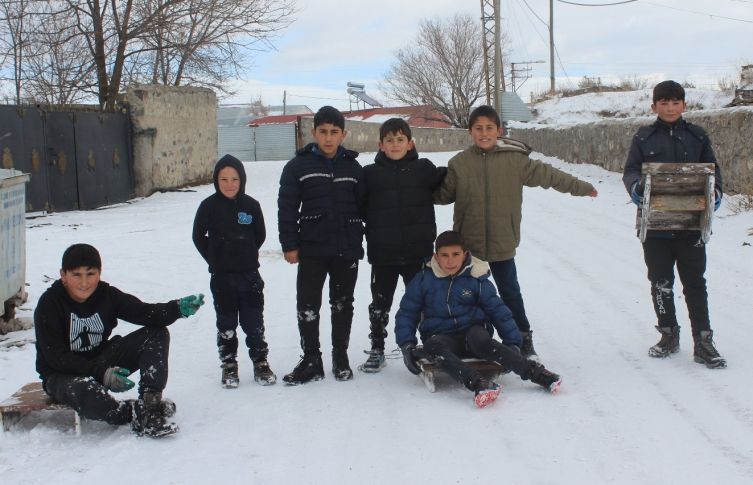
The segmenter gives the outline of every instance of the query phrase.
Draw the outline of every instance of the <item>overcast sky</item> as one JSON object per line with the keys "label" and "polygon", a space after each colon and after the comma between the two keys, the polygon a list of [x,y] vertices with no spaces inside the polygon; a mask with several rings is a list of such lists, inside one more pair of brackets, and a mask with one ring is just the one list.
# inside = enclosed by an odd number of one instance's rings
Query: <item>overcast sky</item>
{"label": "overcast sky", "polygon": [[[718,79],[727,76],[738,79],[735,67],[744,62],[753,64],[753,0],[639,0],[621,5],[593,7],[571,5],[554,0],[555,75],[558,87],[575,86],[583,76],[601,77],[603,81],[632,75],[649,76],[656,82],[667,79],[693,82],[697,87],[712,88]],[[267,105],[282,104],[283,92],[287,91],[287,104],[305,104],[314,111],[327,103],[342,109],[349,109],[348,81],[365,83],[367,92],[381,101],[385,99],[378,90],[378,81],[391,64],[394,50],[411,42],[420,18],[447,17],[459,12],[468,12],[476,18],[481,16],[480,0],[297,0],[301,9],[294,22],[276,43],[277,50],[258,55],[242,81],[238,83],[239,94],[223,102],[247,102],[261,95]],[[549,20],[549,0],[501,0],[502,26],[513,40],[511,62],[547,61],[531,65],[533,77],[518,89],[518,93],[527,101],[531,91],[538,92],[549,88],[549,37],[547,27]],[[619,2],[625,0],[571,0],[575,3],[594,5]]]}

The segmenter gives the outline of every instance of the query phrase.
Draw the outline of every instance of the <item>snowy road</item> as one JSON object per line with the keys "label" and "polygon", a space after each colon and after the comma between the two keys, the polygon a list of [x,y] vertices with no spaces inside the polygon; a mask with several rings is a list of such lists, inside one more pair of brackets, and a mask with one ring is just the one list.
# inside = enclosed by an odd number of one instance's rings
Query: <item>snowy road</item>
{"label": "snowy road", "polygon": [[[193,317],[171,326],[170,381],[165,394],[178,402],[179,435],[161,440],[137,439],[124,429],[86,421],[82,438],[73,436],[65,413],[34,415],[0,437],[0,475],[3,483],[115,484],[126,483],[320,484],[459,483],[579,484],[584,483],[753,483],[753,391],[746,386],[753,371],[750,319],[753,294],[753,246],[753,213],[734,216],[725,208],[718,213],[707,254],[711,320],[718,347],[729,363],[729,369],[712,371],[692,361],[692,339],[683,301],[678,301],[682,351],[670,360],[649,359],[646,349],[658,340],[641,251],[634,229],[635,207],[629,203],[618,174],[548,158],[544,159],[596,185],[599,198],[577,198],[538,188],[525,189],[522,241],[516,261],[537,349],[545,364],[565,377],[561,392],[555,397],[511,374],[498,381],[505,386],[499,400],[487,409],[476,409],[470,392],[441,375],[434,395],[396,359],[375,376],[356,372],[353,382],[336,382],[329,372],[329,324],[322,325],[326,380],[299,387],[261,387],[253,383],[250,360],[240,359],[241,388],[232,391],[220,389],[213,311],[210,304]],[[103,255],[103,279],[148,301],[162,301],[198,292],[209,294],[209,275],[189,236],[198,203],[214,190],[210,185],[188,191],[159,194],[106,210],[52,214],[27,220],[27,277],[30,300],[18,316],[30,316],[37,299],[59,272],[61,252],[74,242],[95,244]],[[269,236],[262,252],[262,274],[266,282],[266,323],[271,365],[279,377],[293,369],[300,353],[294,307],[295,268],[282,260],[276,233],[276,199],[282,161],[246,164],[249,180],[246,191],[262,202]],[[35,378],[33,345],[23,344],[34,332],[21,332],[0,343],[0,400]],[[369,265],[361,264],[350,353],[352,368],[363,360],[368,343]],[[451,207],[437,207],[440,231],[452,227]],[[452,153],[430,154],[436,164],[445,164]],[[128,333],[135,327],[122,323],[118,331]],[[374,154],[359,157],[366,164]]]}

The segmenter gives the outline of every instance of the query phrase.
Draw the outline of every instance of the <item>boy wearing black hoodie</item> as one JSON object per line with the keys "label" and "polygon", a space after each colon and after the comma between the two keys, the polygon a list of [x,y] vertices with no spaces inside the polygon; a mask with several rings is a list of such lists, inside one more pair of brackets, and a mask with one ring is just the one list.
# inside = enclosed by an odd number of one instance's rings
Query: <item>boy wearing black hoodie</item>
{"label": "boy wearing black hoodie", "polygon": [[373,164],[364,167],[367,198],[366,234],[368,259],[371,264],[371,284],[372,302],[369,307],[371,349],[367,361],[358,367],[362,372],[373,373],[379,372],[386,364],[384,353],[390,311],[399,278],[406,286],[420,270],[425,259],[431,257],[437,232],[432,193],[441,183],[447,171],[445,167],[438,168],[427,158],[419,158],[408,123],[400,118],[391,118],[383,123],[380,129],[379,151]]}
{"label": "boy wearing black hoodie", "polygon": [[263,314],[264,302],[264,282],[259,273],[259,249],[266,239],[266,231],[261,206],[256,200],[245,193],[246,175],[242,162],[231,155],[225,155],[216,164],[213,176],[216,193],[203,200],[196,213],[193,229],[193,243],[208,264],[208,270],[211,274],[210,285],[217,317],[217,342],[222,371],[221,384],[226,389],[237,388],[239,384],[237,356],[238,342],[236,331],[239,323],[246,335],[246,343],[254,368],[254,380],[262,385],[272,385],[277,380],[267,361],[268,347],[265,337]]}
{"label": "boy wearing black hoodie", "polygon": [[[194,314],[203,303],[203,295],[194,295],[166,303],[148,304],[100,280],[102,262],[98,251],[88,244],[74,244],[65,251],[62,258],[61,278],[53,283],[39,299],[34,315],[37,354],[36,367],[46,392],[60,402],[68,405],[84,418],[103,421],[115,425],[130,424],[134,434],[160,437],[178,432],[178,425],[166,420],[175,413],[175,404],[169,400],[162,400],[162,392],[166,385],[168,376],[169,333],[166,327],[177,320]],[[140,370],[139,399],[118,401],[107,392],[124,392],[135,386],[128,376],[136,370]],[[110,337],[119,319],[145,327],[127,335]]]}

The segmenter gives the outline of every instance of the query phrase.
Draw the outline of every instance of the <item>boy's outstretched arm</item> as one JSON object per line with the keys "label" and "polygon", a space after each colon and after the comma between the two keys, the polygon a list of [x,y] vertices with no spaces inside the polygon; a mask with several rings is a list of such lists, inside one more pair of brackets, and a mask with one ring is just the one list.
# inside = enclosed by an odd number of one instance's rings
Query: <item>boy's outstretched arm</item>
{"label": "boy's outstretched arm", "polygon": [[521,175],[523,184],[530,187],[553,188],[559,192],[564,193],[568,193],[574,196],[589,196],[594,197],[598,194],[593,185],[585,181],[580,180],[576,177],[541,161],[528,158],[523,163]]}

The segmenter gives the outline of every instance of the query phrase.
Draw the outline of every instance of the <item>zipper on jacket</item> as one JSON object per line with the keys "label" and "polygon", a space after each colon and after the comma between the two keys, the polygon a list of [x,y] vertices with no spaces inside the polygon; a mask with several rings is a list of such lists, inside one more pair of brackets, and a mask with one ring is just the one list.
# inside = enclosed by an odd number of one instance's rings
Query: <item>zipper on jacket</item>
{"label": "zipper on jacket", "polygon": [[448,311],[449,316],[453,319],[456,331],[459,327],[459,325],[457,319],[452,314],[452,312],[450,306],[450,297],[451,289],[453,285],[455,279],[455,275],[451,276],[450,277],[450,283],[448,287],[446,298],[446,304]]}
{"label": "zipper on jacket", "polygon": [[[393,161],[393,174],[395,182],[395,187],[397,198],[397,207],[400,208],[402,207],[401,191],[399,186],[398,165],[396,161]],[[398,226],[399,248],[398,261],[403,262],[403,256],[402,251],[403,245],[402,214],[398,214]]]}
{"label": "zipper on jacket", "polygon": [[486,251],[483,258],[489,259],[490,249],[490,215],[489,213],[490,209],[488,181],[489,180],[488,173],[488,165],[485,151],[482,154],[484,177],[484,201],[485,205],[484,209],[485,213],[485,233]]}

